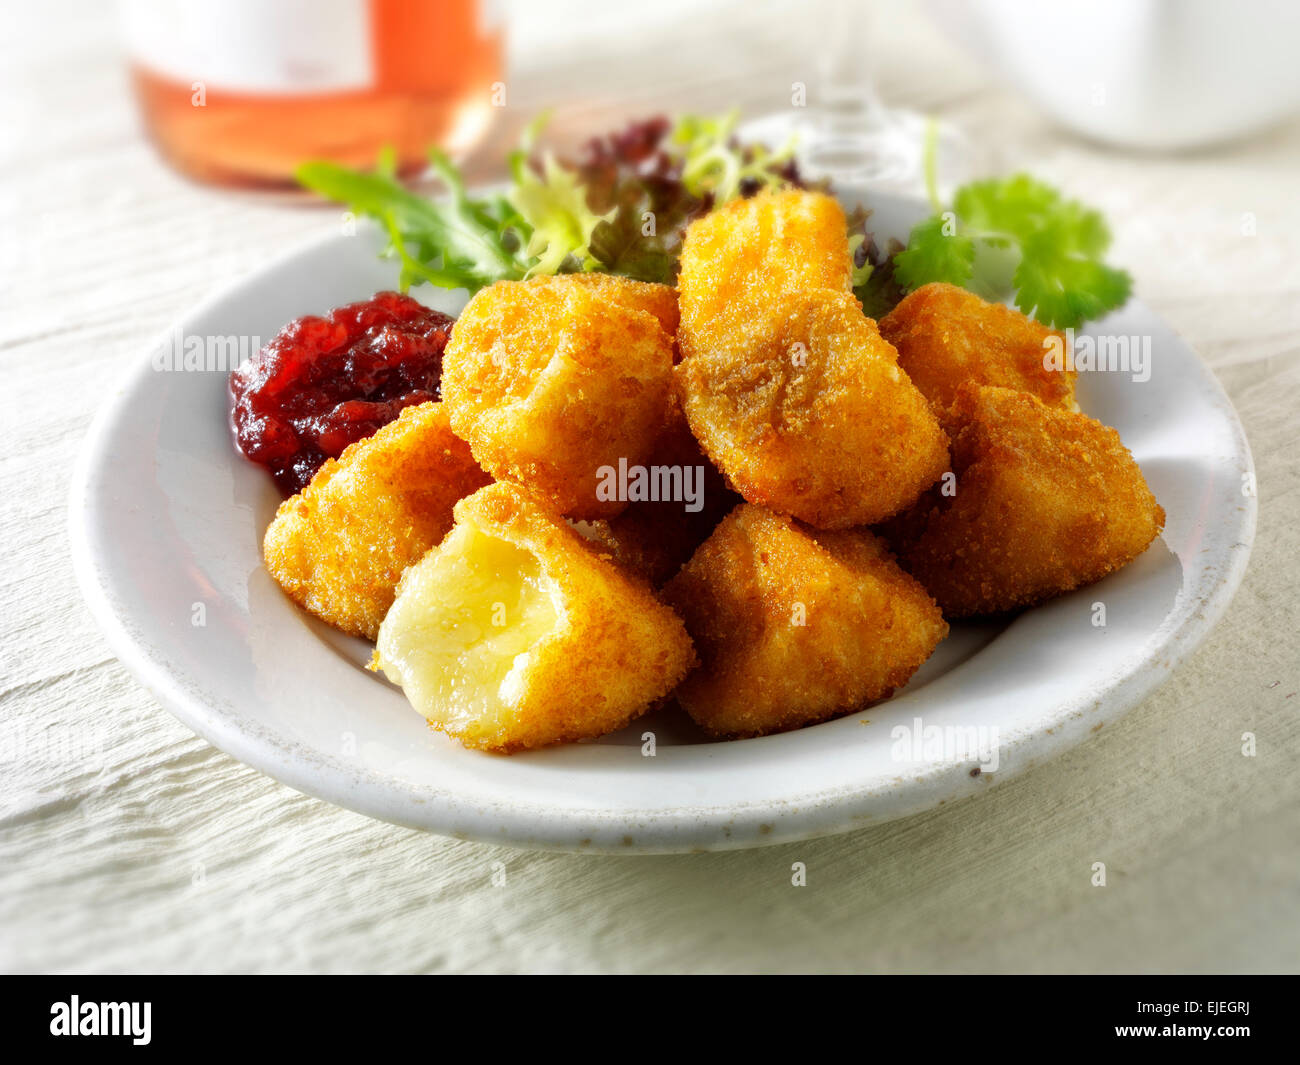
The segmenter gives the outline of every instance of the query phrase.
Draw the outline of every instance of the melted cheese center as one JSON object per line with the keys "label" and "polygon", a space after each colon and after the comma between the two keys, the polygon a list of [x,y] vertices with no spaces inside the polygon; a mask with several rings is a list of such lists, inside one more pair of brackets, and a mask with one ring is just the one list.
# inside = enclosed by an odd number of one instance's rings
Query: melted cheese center
{"label": "melted cheese center", "polygon": [[379,630],[375,660],[390,680],[402,687],[414,707],[429,720],[453,732],[495,730],[521,701],[534,646],[556,628],[560,618],[559,592],[543,574],[537,558],[529,552],[467,524],[458,524],[440,547],[435,548],[404,574],[399,594]]}

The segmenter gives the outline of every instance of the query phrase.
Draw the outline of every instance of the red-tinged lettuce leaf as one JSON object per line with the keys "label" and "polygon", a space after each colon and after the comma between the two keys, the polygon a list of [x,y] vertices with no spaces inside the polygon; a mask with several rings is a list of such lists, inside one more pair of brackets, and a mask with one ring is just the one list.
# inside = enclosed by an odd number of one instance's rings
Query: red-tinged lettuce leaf
{"label": "red-tinged lettuce leaf", "polygon": [[605,270],[646,281],[672,283],[675,278],[682,237],[687,224],[708,210],[707,203],[689,194],[681,180],[680,161],[670,151],[668,136],[672,127],[664,116],[633,122],[622,129],[589,141],[579,159],[571,164],[586,187],[589,204],[596,213],[617,212],[611,220],[601,222],[592,233],[591,252]]}
{"label": "red-tinged lettuce leaf", "polygon": [[869,240],[866,256],[873,268],[865,282],[854,287],[854,293],[861,303],[865,314],[872,319],[879,320],[899,303],[906,293],[895,276],[894,257],[904,249],[903,243],[892,238],[882,252],[873,240]]}
{"label": "red-tinged lettuce leaf", "polygon": [[[905,246],[892,238],[885,249],[880,248],[870,230],[871,211],[860,204],[847,215],[848,236],[852,252],[855,281],[853,290],[868,317],[879,319],[896,305],[906,293],[895,277],[893,259]],[[856,280],[868,266],[870,270],[864,280]]]}
{"label": "red-tinged lettuce leaf", "polygon": [[[682,239],[687,225],[713,208],[712,195],[696,196],[689,192],[682,178],[683,159],[680,150],[672,142],[672,125],[666,117],[657,116],[634,122],[620,130],[589,141],[580,157],[570,164],[586,187],[589,205],[599,215],[615,209],[615,217],[596,226],[590,244],[591,253],[604,270],[642,280],[672,284],[676,279]],[[793,187],[805,187],[794,162],[786,161],[776,171],[781,181]],[[739,195],[751,196],[762,187],[758,181],[741,181]],[[733,141],[731,147],[741,160],[748,160],[753,150]]]}

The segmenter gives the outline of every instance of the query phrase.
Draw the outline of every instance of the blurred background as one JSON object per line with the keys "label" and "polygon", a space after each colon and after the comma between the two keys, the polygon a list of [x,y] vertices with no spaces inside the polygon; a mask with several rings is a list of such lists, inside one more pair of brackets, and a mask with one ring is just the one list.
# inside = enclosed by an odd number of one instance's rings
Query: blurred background
{"label": "blurred background", "polygon": [[[1300,69],[1289,56],[1300,37],[1300,12],[1279,0],[1252,0],[1227,7],[1209,0],[1065,0],[1048,6],[1020,0],[781,3],[773,0],[664,0],[653,5],[591,5],[568,0],[338,0],[211,3],[204,0],[122,0],[114,5],[55,0],[16,8],[8,17],[0,148],[6,170],[0,193],[11,314],[35,313],[41,297],[74,282],[85,310],[114,304],[110,281],[124,281],[122,262],[131,259],[133,309],[149,290],[228,279],[325,222],[319,212],[292,208],[294,162],[317,155],[365,166],[389,143],[404,174],[419,183],[427,146],[440,145],[462,164],[469,182],[501,179],[507,153],[531,118],[550,110],[548,138],[563,152],[636,116],[738,111],[773,143],[797,131],[804,166],[921,193],[920,151],[925,117],[940,121],[940,184],[1023,167],[1112,214],[1146,198],[1146,208],[1116,232],[1116,259],[1133,266],[1162,231],[1161,270],[1138,272],[1144,294],[1165,283],[1176,298],[1181,267],[1201,266],[1218,251],[1183,244],[1190,232],[1179,195],[1185,176],[1205,179],[1198,220],[1234,233],[1295,175]],[[1274,255],[1267,226],[1251,251]]]}
{"label": "blurred background", "polygon": [[[1292,60],[1300,16],[1282,0],[1256,0],[1229,8],[1209,0],[1066,0],[1047,6],[1022,0],[929,0],[921,5],[930,25],[908,27],[908,6],[862,0],[811,5],[802,19],[779,4],[663,3],[644,11],[622,4],[601,12],[561,0],[529,4],[484,0],[118,0],[120,44],[145,130],[165,158],[183,173],[214,184],[272,188],[292,183],[293,166],[305,158],[324,157],[355,166],[371,165],[382,145],[394,149],[399,173],[418,174],[430,144],[462,159],[493,135],[509,135],[512,118],[555,107],[580,128],[595,129],[610,111],[711,108],[782,118],[800,132],[806,154],[900,182],[915,157],[913,113],[889,98],[898,60],[912,60],[927,28],[944,36],[965,59],[1011,88],[1037,111],[1084,138],[1135,150],[1193,149],[1252,134],[1294,115],[1300,107],[1300,71]],[[905,102],[934,110],[938,99]]]}
{"label": "blurred background", "polygon": [[[0,370],[5,374],[2,530],[8,544],[0,625],[1,713],[10,736],[95,736],[93,760],[64,744],[23,742],[0,756],[0,967],[23,969],[245,968],[1092,970],[1293,970],[1300,955],[1300,739],[1295,652],[1300,475],[1293,438],[1300,395],[1300,7],[1270,0],[775,2],[771,0],[657,0],[652,4],[393,0],[47,1],[7,9],[0,100]],[[84,609],[67,560],[64,505],[69,470],[93,412],[154,336],[199,300],[338,223],[338,210],[297,193],[289,176],[297,159],[322,155],[361,165],[392,143],[401,172],[424,186],[424,148],[436,142],[461,163],[470,183],[503,178],[507,153],[531,118],[552,110],[547,136],[563,151],[635,117],[735,110],[773,138],[797,131],[808,166],[920,194],[920,142],[928,116],[938,123],[942,182],[1023,168],[1102,209],[1112,225],[1114,261],[1134,273],[1137,295],[1173,324],[1214,368],[1246,423],[1259,469],[1261,524],[1247,581],[1208,644],[1148,702],[1092,742],[969,803],[828,840],[741,853],[630,859],[534,855],[435,838],[369,820],[295,793],[214,750],[164,713],[111,656]],[[1262,736],[1259,759],[1242,759],[1236,738],[1247,723]],[[1088,869],[1102,857],[1118,872],[1105,892],[1090,887]],[[489,871],[507,862],[513,890],[492,894]],[[791,861],[808,863],[810,888],[790,890]]]}

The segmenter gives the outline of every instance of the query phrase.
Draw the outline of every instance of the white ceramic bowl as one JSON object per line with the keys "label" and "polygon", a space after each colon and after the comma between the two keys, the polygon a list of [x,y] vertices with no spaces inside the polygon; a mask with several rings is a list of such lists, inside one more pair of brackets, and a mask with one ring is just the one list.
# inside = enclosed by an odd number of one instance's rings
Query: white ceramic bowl
{"label": "white ceramic bowl", "polygon": [[[449,835],[534,847],[645,852],[736,847],[846,830],[972,795],[1084,739],[1135,705],[1197,645],[1226,605],[1244,570],[1254,530],[1255,500],[1241,490],[1252,469],[1247,442],[1228,400],[1193,351],[1136,301],[1095,328],[1152,338],[1153,372],[1145,383],[1114,373],[1084,375],[1078,390],[1084,409],[1119,429],[1169,516],[1165,534],[1132,567],[1005,623],[961,623],[909,685],[890,701],[803,731],[730,743],[704,742],[682,715],[662,713],[603,740],[505,757],[466,750],[429,729],[396,689],[361,668],[369,649],[304,615],[282,594],[262,566],[259,543],[279,498],[264,472],[236,455],[229,435],[224,372],[157,372],[154,346],[106,400],[81,456],[70,504],[75,563],[87,598],[114,651],[167,708],[211,743],[295,788],[376,817]],[[197,308],[177,326],[182,337],[270,337],[288,320],[368,296],[395,283],[394,266],[376,259],[377,238],[365,230],[359,237],[334,236],[286,257]],[[852,194],[874,208],[877,234],[903,237],[922,209],[882,195]],[[997,762],[907,738],[919,718],[923,736],[955,737],[972,728],[997,741]],[[425,288],[417,295],[453,312],[462,299]],[[642,734],[656,733],[656,755],[643,756]],[[1107,626],[1093,626],[1096,602],[1106,604]]]}

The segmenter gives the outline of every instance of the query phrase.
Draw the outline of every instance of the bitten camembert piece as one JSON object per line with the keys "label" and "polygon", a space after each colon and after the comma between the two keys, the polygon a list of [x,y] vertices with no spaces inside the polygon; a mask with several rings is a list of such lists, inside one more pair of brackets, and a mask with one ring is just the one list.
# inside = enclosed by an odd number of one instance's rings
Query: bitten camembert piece
{"label": "bitten camembert piece", "polygon": [[[454,430],[468,442],[477,460],[493,477],[526,485],[560,513],[577,518],[609,518],[622,510],[626,501],[599,498],[597,491],[601,467],[643,463],[650,453],[664,419],[671,383],[674,343],[661,324],[668,312],[658,291],[651,300],[638,288],[557,277],[525,282],[501,282],[477,292],[458,319],[443,358],[441,388]],[[637,308],[637,303],[655,305],[659,314]]]}
{"label": "bitten camembert piece", "polygon": [[497,482],[456,505],[456,524],[445,540],[405,573],[396,599],[380,630],[373,665],[402,687],[413,706],[434,726],[470,747],[505,752],[596,737],[624,726],[672,690],[694,662],[692,644],[679,617],[656,599],[650,588],[598,554],[578,533],[518,486]]}
{"label": "bitten camembert piece", "polygon": [[1026,392],[967,383],[959,389],[945,422],[953,442],[953,491],[929,491],[916,506],[882,529],[907,569],[928,589],[949,617],[996,613],[1031,605],[1095,581],[1128,564],[1148,547],[1163,527],[1165,515],[1116,431],[1085,415],[1051,407]]}
{"label": "bitten camembert piece", "polygon": [[744,499],[825,529],[839,529],[879,522],[913,503],[948,467],[947,440],[927,402],[898,367],[895,353],[851,294],[828,289],[818,289],[779,298],[772,306],[735,325],[725,340],[685,358],[675,371],[690,428],[714,462]]}
{"label": "bitten camembert piece", "polygon": [[693,719],[711,734],[732,737],[758,736],[821,722],[884,697],[906,682],[948,632],[946,623],[927,591],[899,567],[881,540],[866,530],[817,532],[756,506],[743,504],[731,513],[663,591],[664,598],[684,618],[702,663],[678,688],[676,697]]}
{"label": "bitten camembert piece", "polygon": [[1051,369],[1045,359],[1057,348],[1064,354],[1065,336],[1002,304],[986,302],[976,295],[951,284],[931,283],[915,290],[879,321],[880,333],[897,349],[899,365],[936,409],[947,409],[962,384],[969,382],[1027,391],[1051,406],[1078,411],[1075,395],[1076,372],[1071,368]]}
{"label": "bitten camembert piece", "polygon": [[404,568],[419,559],[450,530],[454,504],[489,481],[462,440],[452,433],[443,404],[430,402],[408,408],[369,438],[348,446],[338,460],[327,460],[303,491],[283,502],[264,536],[264,560],[269,572],[291,598],[323,620],[349,634],[375,638]]}

